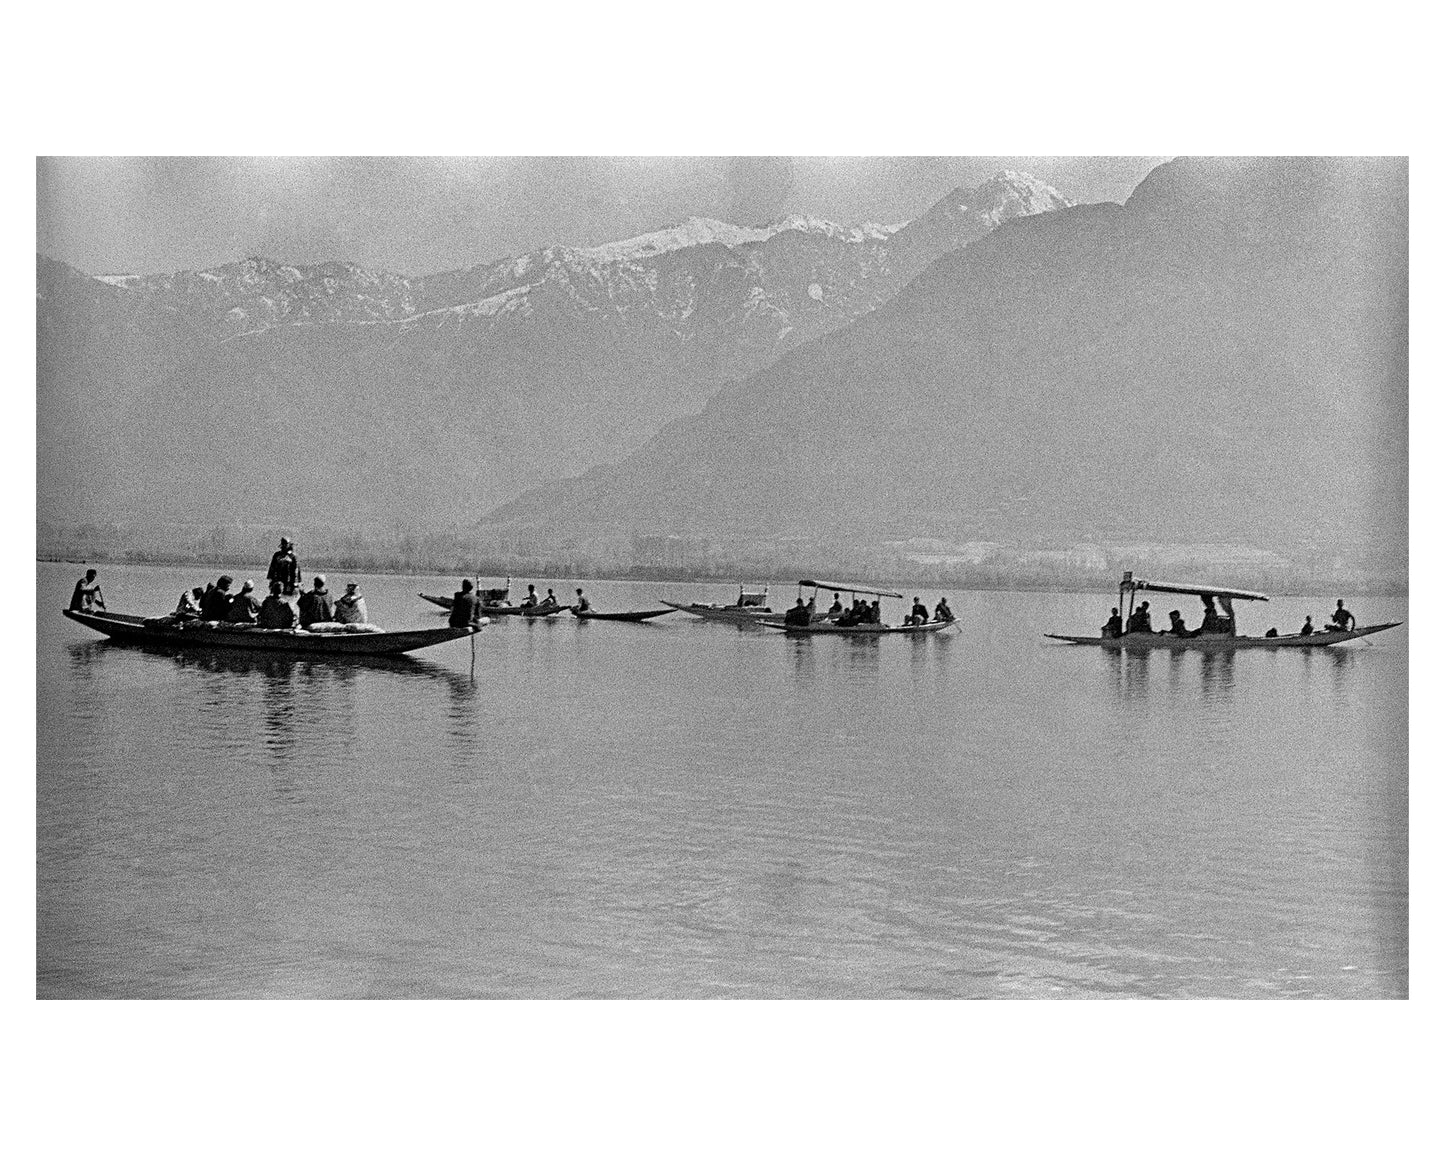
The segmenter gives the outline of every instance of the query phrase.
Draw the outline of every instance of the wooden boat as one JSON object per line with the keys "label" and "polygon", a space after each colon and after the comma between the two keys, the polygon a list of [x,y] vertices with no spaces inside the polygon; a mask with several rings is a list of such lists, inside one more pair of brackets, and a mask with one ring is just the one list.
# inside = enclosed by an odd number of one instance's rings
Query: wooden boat
{"label": "wooden boat", "polygon": [[782,614],[773,612],[766,603],[769,587],[765,585],[759,590],[749,590],[740,584],[737,602],[728,604],[712,603],[684,603],[661,600],[665,606],[709,620],[725,622],[740,626],[753,626],[769,621],[782,621]]}
{"label": "wooden boat", "polygon": [[533,606],[523,606],[516,608],[522,616],[530,618],[544,618],[561,613],[571,607],[558,603],[550,605],[540,604]]}
{"label": "wooden boat", "polygon": [[409,631],[342,632],[316,633],[301,629],[277,630],[191,620],[183,624],[162,624],[159,620],[103,611],[65,611],[64,615],[119,642],[166,649],[198,648],[277,652],[298,655],[391,655],[400,654],[472,635],[476,628],[450,627]]}
{"label": "wooden boat", "polygon": [[1200,596],[1209,610],[1217,600],[1223,612],[1219,617],[1225,628],[1225,632],[1175,634],[1171,632],[1134,631],[1115,636],[1103,635],[1077,636],[1047,633],[1044,637],[1070,644],[1129,650],[1167,649],[1178,650],[1229,651],[1247,649],[1285,649],[1326,647],[1354,640],[1398,626],[1400,622],[1389,622],[1346,630],[1322,629],[1309,634],[1267,635],[1240,635],[1235,633],[1234,601],[1268,601],[1268,596],[1261,593],[1220,587],[1135,578],[1132,572],[1125,572],[1120,584],[1119,606],[1122,612],[1127,600],[1128,610],[1125,621],[1133,614],[1135,595],[1139,590]]}
{"label": "wooden boat", "polygon": [[[498,616],[519,615],[523,613],[524,607],[514,606],[507,601],[495,602],[483,601],[481,608],[486,615],[490,617]],[[430,603],[447,610],[451,609],[454,601],[453,597],[432,595],[422,592],[418,595]]]}
{"label": "wooden boat", "polygon": [[875,636],[887,634],[923,634],[939,632],[957,624],[956,620],[930,622],[908,625],[891,625],[880,623],[862,623],[844,626],[826,618],[815,620],[806,625],[769,622],[761,624],[769,628],[797,634],[835,634],[865,636]]}
{"label": "wooden boat", "polygon": [[1096,636],[1073,636],[1045,634],[1046,638],[1076,645],[1088,645],[1111,649],[1139,650],[1152,649],[1213,651],[1251,649],[1318,648],[1346,642],[1398,626],[1400,622],[1390,622],[1344,631],[1321,630],[1307,636],[1295,634],[1272,637],[1211,635],[1190,638],[1164,634],[1131,633],[1112,638]]}
{"label": "wooden boat", "polygon": [[[795,634],[839,634],[861,636],[876,636],[888,634],[923,634],[939,632],[957,624],[956,620],[952,619],[904,625],[891,625],[880,622],[866,622],[847,624],[827,613],[819,614],[814,609],[808,622],[787,623],[781,614],[776,621],[768,621],[761,624],[767,627]],[[798,582],[800,601],[804,587],[835,594],[865,595],[903,600],[904,596],[897,592],[804,578]]]}
{"label": "wooden boat", "polygon": [[676,607],[660,610],[650,610],[623,612],[602,612],[590,610],[583,611],[574,606],[568,608],[577,619],[587,621],[607,621],[640,622],[668,614],[673,613]]}

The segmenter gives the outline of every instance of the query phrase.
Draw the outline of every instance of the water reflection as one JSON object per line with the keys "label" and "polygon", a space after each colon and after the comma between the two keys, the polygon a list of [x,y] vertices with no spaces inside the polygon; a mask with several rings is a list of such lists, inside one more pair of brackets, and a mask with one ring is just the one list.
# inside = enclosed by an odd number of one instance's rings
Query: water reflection
{"label": "water reflection", "polygon": [[[1235,654],[1231,651],[1209,651],[1104,649],[1118,700],[1126,706],[1138,706],[1148,701],[1150,695],[1151,663],[1164,663],[1169,697],[1192,696],[1196,689],[1204,702],[1227,700],[1233,692],[1235,676]],[[1194,677],[1194,664],[1198,661],[1197,683]]]}
{"label": "water reflection", "polygon": [[1201,653],[1201,680],[1205,701],[1213,701],[1227,699],[1233,690],[1234,682],[1234,665],[1236,656],[1234,651],[1206,651]]}

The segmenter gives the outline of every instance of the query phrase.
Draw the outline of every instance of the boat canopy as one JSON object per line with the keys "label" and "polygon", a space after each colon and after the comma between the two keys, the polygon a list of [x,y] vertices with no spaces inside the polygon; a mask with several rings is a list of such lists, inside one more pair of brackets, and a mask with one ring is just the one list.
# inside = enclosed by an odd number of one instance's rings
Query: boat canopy
{"label": "boat canopy", "polygon": [[832,582],[809,579],[803,579],[798,582],[799,587],[812,587],[829,592],[859,594],[869,594],[881,597],[886,597],[902,599],[903,595],[895,592],[884,590]]}
{"label": "boat canopy", "polygon": [[1121,589],[1142,590],[1203,596],[1207,595],[1231,599],[1268,601],[1268,596],[1260,593],[1222,587],[1135,578],[1132,572],[1126,572],[1120,584]]}

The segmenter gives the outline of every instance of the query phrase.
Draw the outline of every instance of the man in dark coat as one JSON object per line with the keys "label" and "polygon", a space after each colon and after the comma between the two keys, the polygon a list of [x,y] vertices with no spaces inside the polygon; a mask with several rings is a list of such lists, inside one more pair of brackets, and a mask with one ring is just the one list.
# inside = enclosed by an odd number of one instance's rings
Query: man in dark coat
{"label": "man in dark coat", "polygon": [[269,595],[262,603],[257,616],[257,626],[268,629],[295,629],[298,623],[298,616],[296,606],[282,596],[283,587],[281,582],[273,580],[269,585]]}
{"label": "man in dark coat", "polygon": [[313,580],[313,589],[303,594],[298,601],[300,624],[303,629],[317,622],[330,622],[334,618],[332,599],[326,587],[325,575],[317,575]]}
{"label": "man in dark coat", "polygon": [[226,622],[238,624],[255,624],[261,607],[261,601],[254,596],[254,583],[248,578],[243,584],[240,592],[232,601]]}
{"label": "man in dark coat", "polygon": [[267,582],[278,581],[282,583],[284,596],[294,596],[301,581],[301,574],[298,562],[293,551],[293,544],[284,536],[280,541],[280,549],[273,554],[267,574]]}
{"label": "man in dark coat", "polygon": [[201,615],[205,621],[225,621],[228,616],[233,598],[230,589],[233,579],[228,575],[221,575],[216,584],[205,592],[202,600]]}
{"label": "man in dark coat", "polygon": [[480,616],[480,606],[473,589],[473,582],[469,579],[463,579],[460,590],[453,595],[453,603],[448,624],[453,627],[468,627],[473,625]]}

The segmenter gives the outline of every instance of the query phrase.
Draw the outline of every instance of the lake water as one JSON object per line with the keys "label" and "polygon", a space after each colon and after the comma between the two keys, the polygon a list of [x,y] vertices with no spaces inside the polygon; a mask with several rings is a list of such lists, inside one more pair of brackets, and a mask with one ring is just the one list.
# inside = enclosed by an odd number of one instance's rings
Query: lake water
{"label": "lake water", "polygon": [[[1042,631],[1093,632],[1109,611],[1110,595],[950,592],[962,629],[916,638],[790,637],[671,615],[645,625],[499,619],[467,640],[372,664],[144,652],[112,644],[59,615],[82,566],[37,566],[37,993],[43,997],[1405,997],[1408,993],[1407,627],[1325,651],[1118,654],[1045,642]],[[100,578],[111,609],[150,614],[169,610],[181,590],[214,574],[105,565]],[[416,591],[450,593],[455,579],[360,576],[372,620],[395,629],[443,624]],[[728,586],[584,582],[598,609],[646,609],[659,599],[728,599]],[[1282,598],[1240,610],[1246,627],[1295,629],[1308,612],[1321,621],[1334,600]],[[1408,618],[1404,598],[1349,598],[1361,623]],[[1197,620],[1197,601],[1155,598]]]}

